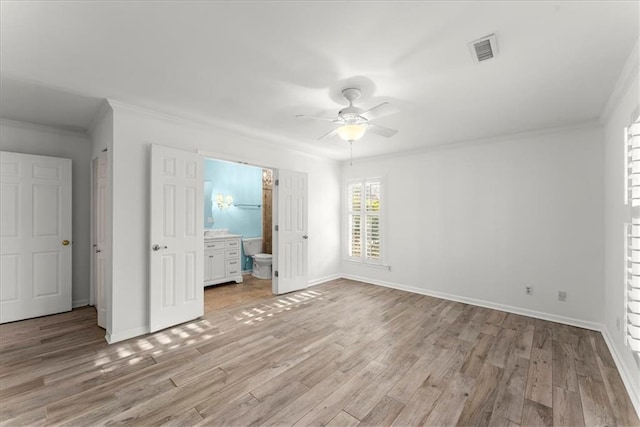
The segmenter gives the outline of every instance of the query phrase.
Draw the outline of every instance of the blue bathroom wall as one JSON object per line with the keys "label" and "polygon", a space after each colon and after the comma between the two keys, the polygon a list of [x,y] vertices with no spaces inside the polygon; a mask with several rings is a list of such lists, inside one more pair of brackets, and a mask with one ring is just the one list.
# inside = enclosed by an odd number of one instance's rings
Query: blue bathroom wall
{"label": "blue bathroom wall", "polygon": [[[230,194],[233,198],[234,204],[262,205],[262,168],[209,159],[205,159],[204,178],[205,207],[204,218],[205,228],[214,229],[228,229],[230,234],[236,234],[246,237],[262,237],[262,207],[241,207],[233,206],[221,209],[217,205],[216,194],[222,194],[225,199]],[[242,253],[243,271],[252,270],[251,258],[247,257]]]}

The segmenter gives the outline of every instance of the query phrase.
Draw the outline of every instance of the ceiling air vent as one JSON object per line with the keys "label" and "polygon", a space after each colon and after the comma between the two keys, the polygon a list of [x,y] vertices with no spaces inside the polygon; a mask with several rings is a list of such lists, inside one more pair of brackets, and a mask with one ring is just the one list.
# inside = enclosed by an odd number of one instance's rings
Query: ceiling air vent
{"label": "ceiling air vent", "polygon": [[497,56],[498,51],[497,46],[496,38],[495,34],[491,34],[480,39],[473,41],[468,44],[471,55],[475,63],[477,63],[488,60]]}

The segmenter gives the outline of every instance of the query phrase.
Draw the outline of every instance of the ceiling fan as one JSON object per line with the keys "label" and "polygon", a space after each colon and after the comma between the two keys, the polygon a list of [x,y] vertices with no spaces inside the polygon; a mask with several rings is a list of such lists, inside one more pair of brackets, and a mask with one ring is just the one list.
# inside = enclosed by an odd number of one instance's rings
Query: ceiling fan
{"label": "ceiling fan", "polygon": [[322,120],[332,122],[340,126],[327,133],[319,137],[318,140],[338,134],[345,141],[352,142],[361,138],[367,130],[368,131],[386,137],[393,137],[398,131],[394,129],[372,123],[372,120],[398,112],[397,108],[393,107],[390,103],[384,102],[366,110],[359,107],[354,106],[353,102],[360,98],[361,94],[360,90],[356,88],[347,88],[342,90],[342,94],[350,104],[338,112],[337,118],[303,115],[297,115],[296,117]]}

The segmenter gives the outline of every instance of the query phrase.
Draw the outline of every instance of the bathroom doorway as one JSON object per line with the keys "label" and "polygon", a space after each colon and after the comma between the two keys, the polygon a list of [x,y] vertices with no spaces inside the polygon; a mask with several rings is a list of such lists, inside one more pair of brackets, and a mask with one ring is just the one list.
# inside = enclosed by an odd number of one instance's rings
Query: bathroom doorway
{"label": "bathroom doorway", "polygon": [[[240,243],[234,250],[218,251],[221,256],[228,256],[223,262],[218,263],[221,269],[226,268],[227,277],[213,274],[218,279],[207,281],[207,266],[205,266],[204,313],[253,302],[272,296],[273,216],[273,170],[237,162],[233,162],[212,158],[206,158],[204,168],[204,212],[205,242],[224,241],[228,244],[235,242]],[[241,279],[227,267],[235,262],[237,251]],[[205,254],[205,264],[214,253]],[[251,244],[242,244],[245,240],[254,242]]]}

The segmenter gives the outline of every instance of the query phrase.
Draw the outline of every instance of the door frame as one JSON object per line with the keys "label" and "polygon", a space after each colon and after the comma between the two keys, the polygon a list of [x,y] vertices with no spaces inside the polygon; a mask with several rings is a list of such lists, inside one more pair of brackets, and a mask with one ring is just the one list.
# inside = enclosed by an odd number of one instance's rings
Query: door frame
{"label": "door frame", "polygon": [[[108,242],[107,233],[109,209],[109,157],[106,149],[99,152],[98,155],[91,160],[90,169],[90,234],[90,245],[89,249],[90,255],[90,275],[89,298],[89,305],[95,307],[98,311],[97,290],[97,270],[95,253],[97,246],[96,242],[97,238],[96,232],[97,222],[97,215],[96,172],[97,174],[96,166],[99,160],[100,156],[104,155],[106,164],[106,175],[107,187],[104,199],[104,206],[102,206],[105,231],[105,240],[101,252],[104,259],[105,274],[103,286],[105,286],[102,304],[105,311],[105,315],[103,321],[103,325],[97,325],[106,329],[106,319],[109,312],[107,308],[107,279],[108,272],[106,267],[109,263],[110,253],[107,249]],[[98,312],[98,319],[100,317]]]}
{"label": "door frame", "polygon": [[[203,150],[197,150],[197,153],[201,155],[205,160],[210,159],[249,166],[266,169],[269,169],[273,172],[274,180],[277,175],[277,171],[282,168],[261,164],[257,164],[236,159],[232,159],[221,154]],[[278,192],[274,181],[272,196],[272,217],[275,221],[272,221],[273,232],[272,247],[272,266],[277,265],[278,258],[277,237],[277,232],[275,229],[276,223],[278,216]],[[272,272],[272,294],[277,296],[277,278]]]}
{"label": "door frame", "polygon": [[90,253],[89,301],[89,305],[95,307],[96,291],[95,269],[96,269],[93,251],[95,250],[93,246],[95,239],[95,203],[96,197],[95,193],[94,170],[94,163],[100,154],[106,152],[107,172],[107,189],[105,201],[105,246],[103,249],[105,268],[105,293],[104,297],[105,319],[105,338],[109,343],[109,338],[111,331],[111,320],[112,316],[111,307],[112,274],[111,268],[112,264],[112,232],[111,225],[112,203],[112,184],[111,180],[112,162],[110,154],[107,147],[97,153],[90,161],[90,241],[87,249]]}

